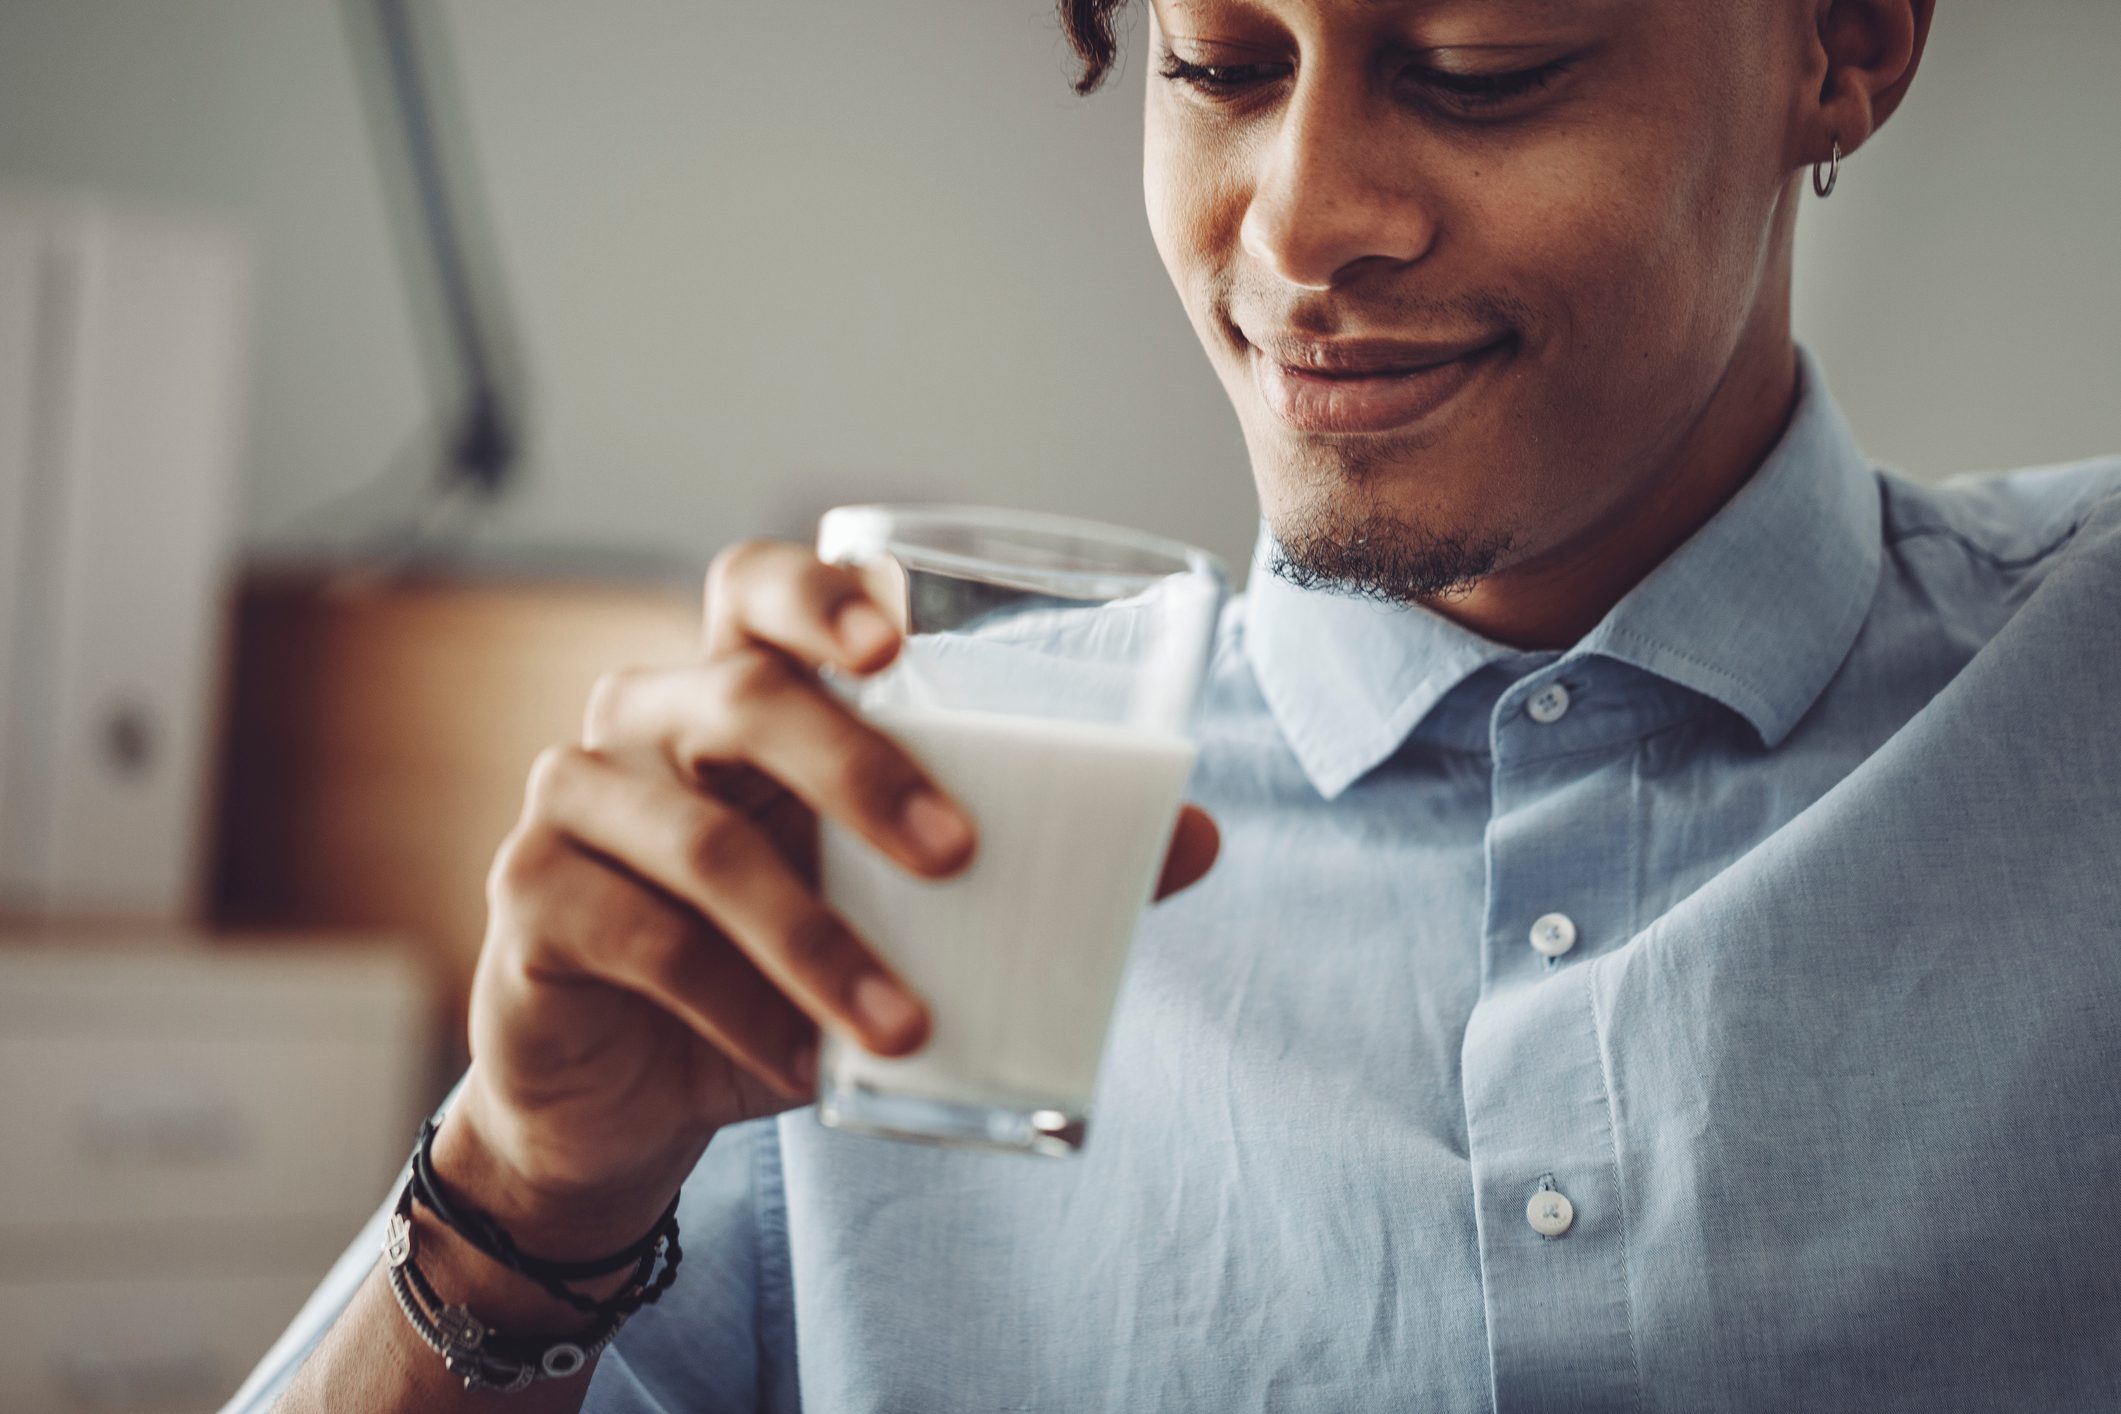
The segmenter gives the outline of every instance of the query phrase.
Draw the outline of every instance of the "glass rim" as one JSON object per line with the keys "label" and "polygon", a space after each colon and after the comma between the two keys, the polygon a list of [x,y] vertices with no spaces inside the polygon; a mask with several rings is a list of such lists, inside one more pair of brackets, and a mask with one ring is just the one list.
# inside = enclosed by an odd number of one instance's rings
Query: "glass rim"
{"label": "glass rim", "polygon": [[[1184,541],[1120,525],[1056,513],[963,503],[873,502],[830,507],[818,521],[821,550],[839,527],[849,540],[873,544],[918,569],[948,571],[991,582],[1077,588],[1092,597],[1108,591],[1115,580],[1145,584],[1185,574],[1206,574],[1227,586],[1229,569],[1221,557]],[[920,531],[942,527],[1075,539],[1103,545],[1144,560],[1139,566],[1093,565],[1063,567],[1025,564],[937,546],[922,539]]]}

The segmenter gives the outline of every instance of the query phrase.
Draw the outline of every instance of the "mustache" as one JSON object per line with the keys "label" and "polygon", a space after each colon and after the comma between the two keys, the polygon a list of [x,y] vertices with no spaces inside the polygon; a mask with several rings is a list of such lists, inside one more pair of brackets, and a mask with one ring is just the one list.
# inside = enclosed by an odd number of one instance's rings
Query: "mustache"
{"label": "mustache", "polygon": [[1275,330],[1312,338],[1379,337],[1429,338],[1439,334],[1497,334],[1528,329],[1535,317],[1531,306],[1519,298],[1500,291],[1472,291],[1442,297],[1418,292],[1390,293],[1375,291],[1320,292],[1296,303],[1288,302],[1286,291],[1261,290],[1250,293],[1232,287],[1221,302],[1228,322],[1241,334],[1245,328]]}

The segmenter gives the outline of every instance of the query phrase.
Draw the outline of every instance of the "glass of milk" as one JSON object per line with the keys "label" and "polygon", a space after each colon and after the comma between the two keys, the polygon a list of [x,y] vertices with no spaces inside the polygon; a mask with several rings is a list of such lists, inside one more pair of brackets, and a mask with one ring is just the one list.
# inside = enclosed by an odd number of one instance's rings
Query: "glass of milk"
{"label": "glass of milk", "polygon": [[818,1116],[827,1126],[898,1138],[1053,1155],[1074,1154],[1084,1143],[1101,1053],[1137,919],[1160,873],[1194,757],[1193,718],[1228,583],[1222,563],[1197,548],[1118,527],[1018,511],[957,506],[871,505],[832,509],[819,525],[820,558],[857,566],[909,635],[891,667],[867,679],[834,681],[868,720],[902,744],[972,814],[980,840],[972,865],[948,881],[919,879],[828,819],[821,827],[819,866],[824,897],[930,1004],[931,1039],[914,1055],[888,1060],[827,1029],[820,1048]]}

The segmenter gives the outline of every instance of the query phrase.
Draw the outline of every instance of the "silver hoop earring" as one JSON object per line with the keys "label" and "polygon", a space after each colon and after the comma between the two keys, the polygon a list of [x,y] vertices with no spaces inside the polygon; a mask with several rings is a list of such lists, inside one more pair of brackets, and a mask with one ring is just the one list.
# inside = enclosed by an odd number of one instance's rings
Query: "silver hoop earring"
{"label": "silver hoop earring", "polygon": [[[1832,141],[1831,157],[1829,162],[1824,164],[1815,162],[1812,169],[1812,184],[1816,196],[1823,198],[1831,195],[1838,180],[1838,174],[1841,157],[1841,150],[1837,138]],[[1826,175],[1822,181],[1821,166],[1826,166]]]}

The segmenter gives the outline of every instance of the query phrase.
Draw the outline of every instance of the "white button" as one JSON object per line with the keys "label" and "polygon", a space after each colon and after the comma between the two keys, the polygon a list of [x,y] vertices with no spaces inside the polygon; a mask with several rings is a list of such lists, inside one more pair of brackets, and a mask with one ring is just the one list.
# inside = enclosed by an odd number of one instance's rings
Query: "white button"
{"label": "white button", "polygon": [[1553,682],[1531,697],[1527,704],[1527,712],[1536,723],[1551,724],[1565,715],[1570,705],[1570,695],[1565,686],[1558,682]]}
{"label": "white button", "polygon": [[1561,1191],[1543,1190],[1534,1194],[1526,1206],[1527,1221],[1534,1230],[1547,1237],[1555,1237],[1564,1234],[1573,1224],[1574,1210],[1571,1202]]}
{"label": "white button", "polygon": [[1530,930],[1530,943],[1537,952],[1549,958],[1558,958],[1572,949],[1577,940],[1577,932],[1572,920],[1566,914],[1550,913],[1537,919]]}

